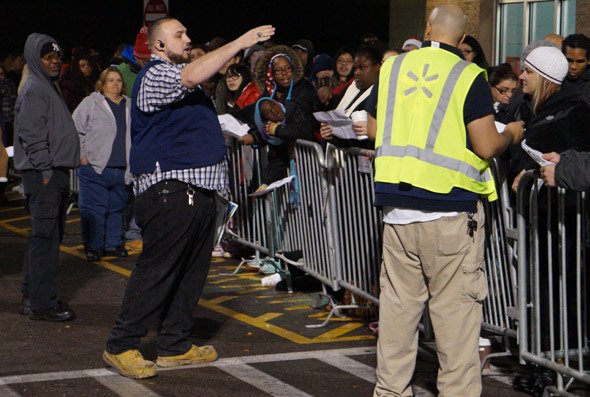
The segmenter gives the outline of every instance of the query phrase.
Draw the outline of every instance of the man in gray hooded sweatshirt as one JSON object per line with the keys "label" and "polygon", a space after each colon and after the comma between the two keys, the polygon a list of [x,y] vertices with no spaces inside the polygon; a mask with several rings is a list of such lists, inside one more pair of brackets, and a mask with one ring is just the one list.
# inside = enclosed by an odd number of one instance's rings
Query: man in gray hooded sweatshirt
{"label": "man in gray hooded sweatshirt", "polygon": [[64,321],[73,318],[75,314],[66,304],[57,300],[57,282],[59,255],[59,248],[63,235],[69,192],[69,170],[79,165],[79,145],[78,134],[68,109],[54,81],[58,78],[61,65],[61,51],[56,41],[47,35],[32,33],[26,40],[24,53],[29,69],[29,76],[16,102],[15,115],[14,160],[16,169],[21,171],[24,190],[29,202],[31,218],[31,229],[25,254],[24,267],[24,278],[22,286],[23,299],[20,313],[29,315],[31,319],[47,321]]}

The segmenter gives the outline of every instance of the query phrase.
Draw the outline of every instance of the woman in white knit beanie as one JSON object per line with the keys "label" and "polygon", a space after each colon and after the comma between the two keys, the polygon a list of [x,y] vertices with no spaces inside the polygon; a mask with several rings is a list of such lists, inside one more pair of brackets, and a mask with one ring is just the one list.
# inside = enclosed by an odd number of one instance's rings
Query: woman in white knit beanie
{"label": "woman in white knit beanie", "polygon": [[[526,127],[525,137],[527,145],[543,153],[555,152],[559,153],[571,149],[582,151],[590,151],[590,134],[587,129],[590,124],[590,107],[575,90],[562,90],[561,85],[568,72],[568,62],[560,50],[555,47],[538,47],[527,54],[524,63],[524,70],[520,77],[522,81],[524,93],[532,96],[532,100],[534,115]],[[514,160],[514,170],[518,174],[512,186],[515,191],[520,177],[526,170],[539,168],[538,164],[523,151]]]}

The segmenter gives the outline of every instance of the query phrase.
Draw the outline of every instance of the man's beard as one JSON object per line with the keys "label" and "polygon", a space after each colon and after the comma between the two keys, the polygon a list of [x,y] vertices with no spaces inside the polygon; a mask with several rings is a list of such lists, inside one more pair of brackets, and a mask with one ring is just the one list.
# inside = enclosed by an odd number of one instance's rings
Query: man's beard
{"label": "man's beard", "polygon": [[171,59],[169,60],[175,64],[191,63],[190,62],[190,54],[186,56],[179,54],[168,54],[168,58]]}

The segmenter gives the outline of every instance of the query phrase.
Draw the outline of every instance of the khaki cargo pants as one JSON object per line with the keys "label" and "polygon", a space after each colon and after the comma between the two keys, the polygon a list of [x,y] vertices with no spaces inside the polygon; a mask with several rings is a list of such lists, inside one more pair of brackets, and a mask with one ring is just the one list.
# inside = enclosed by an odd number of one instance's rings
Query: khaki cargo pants
{"label": "khaki cargo pants", "polygon": [[418,325],[427,301],[435,335],[439,364],[437,387],[441,397],[468,397],[481,395],[481,379],[478,346],[482,317],[482,300],[487,296],[487,285],[483,270],[484,252],[484,217],[482,205],[478,203],[478,211],[474,217],[478,226],[472,237],[468,232],[468,217],[465,213],[428,222],[399,225],[385,224],[383,240],[383,262],[380,277],[380,297],[377,381],[374,397],[389,396],[412,396],[411,382],[416,362],[418,335]]}

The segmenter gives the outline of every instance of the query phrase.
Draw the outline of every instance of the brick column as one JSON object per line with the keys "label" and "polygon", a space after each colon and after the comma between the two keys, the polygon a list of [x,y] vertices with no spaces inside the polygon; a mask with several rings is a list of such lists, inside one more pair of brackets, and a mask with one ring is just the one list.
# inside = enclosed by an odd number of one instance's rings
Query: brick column
{"label": "brick column", "polygon": [[590,37],[590,0],[576,0],[576,33],[582,33]]}

